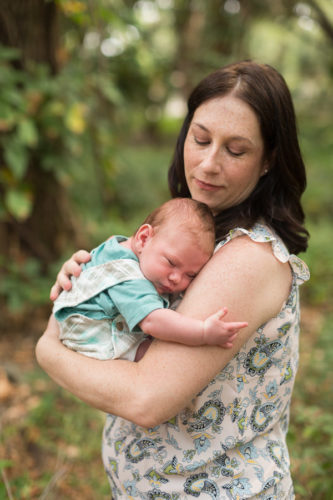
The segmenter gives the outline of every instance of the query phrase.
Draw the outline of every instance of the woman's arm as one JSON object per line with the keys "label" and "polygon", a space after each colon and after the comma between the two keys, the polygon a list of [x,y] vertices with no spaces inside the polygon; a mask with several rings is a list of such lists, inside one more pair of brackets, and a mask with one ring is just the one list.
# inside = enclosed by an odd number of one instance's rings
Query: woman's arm
{"label": "woman's arm", "polygon": [[200,319],[204,319],[225,304],[229,311],[227,319],[231,321],[240,316],[248,320],[249,326],[240,331],[232,348],[228,350],[213,346],[191,347],[179,344],[159,341],[155,340],[142,359],[137,363],[121,360],[100,361],[82,356],[67,349],[57,340],[57,326],[52,319],[45,333],[38,343],[36,352],[39,363],[56,382],[92,406],[125,418],[145,427],[152,427],[171,418],[186,406],[233,357],[259,326],[278,313],[289,293],[291,282],[291,274],[289,265],[278,262],[273,256],[270,244],[257,244],[245,236],[236,238],[220,249],[213,257],[192,283],[178,309],[180,313]]}

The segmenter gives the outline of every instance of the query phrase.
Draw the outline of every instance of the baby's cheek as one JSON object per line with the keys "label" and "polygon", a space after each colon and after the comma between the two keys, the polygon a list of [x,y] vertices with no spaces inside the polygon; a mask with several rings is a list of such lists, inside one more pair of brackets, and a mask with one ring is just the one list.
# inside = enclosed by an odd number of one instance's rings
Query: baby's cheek
{"label": "baby's cheek", "polygon": [[184,280],[182,284],[182,289],[179,291],[185,291],[187,289],[190,284],[192,280],[193,279],[188,278]]}

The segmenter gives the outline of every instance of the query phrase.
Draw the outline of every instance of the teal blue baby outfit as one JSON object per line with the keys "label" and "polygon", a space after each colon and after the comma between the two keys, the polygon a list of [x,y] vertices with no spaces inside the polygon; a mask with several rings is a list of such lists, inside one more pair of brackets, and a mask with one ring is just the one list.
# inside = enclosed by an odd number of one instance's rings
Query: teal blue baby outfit
{"label": "teal blue baby outfit", "polygon": [[146,336],[137,326],[148,314],[157,309],[168,307],[168,302],[166,298],[158,294],[153,284],[146,279],[140,270],[138,258],[131,250],[119,244],[127,239],[122,236],[115,236],[100,245],[91,252],[91,259],[87,264],[83,265],[81,275],[77,278],[72,278],[72,290],[63,292],[55,302],[53,311],[60,327],[60,338],[66,346],[85,355],[99,359],[122,358],[133,360],[138,346]]}

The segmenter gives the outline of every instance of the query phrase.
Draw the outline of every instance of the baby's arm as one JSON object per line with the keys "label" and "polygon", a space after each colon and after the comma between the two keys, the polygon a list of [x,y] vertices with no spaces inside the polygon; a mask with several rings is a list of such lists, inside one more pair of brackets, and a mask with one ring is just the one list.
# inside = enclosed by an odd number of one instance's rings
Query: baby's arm
{"label": "baby's arm", "polygon": [[210,316],[204,321],[183,315],[170,309],[159,309],[155,310],[145,317],[139,324],[140,328],[147,334],[164,341],[171,341],[193,346],[206,345],[218,345],[227,348],[231,347],[234,340],[239,329],[249,326],[247,322],[225,322],[221,320],[227,313],[227,309],[223,308]]}

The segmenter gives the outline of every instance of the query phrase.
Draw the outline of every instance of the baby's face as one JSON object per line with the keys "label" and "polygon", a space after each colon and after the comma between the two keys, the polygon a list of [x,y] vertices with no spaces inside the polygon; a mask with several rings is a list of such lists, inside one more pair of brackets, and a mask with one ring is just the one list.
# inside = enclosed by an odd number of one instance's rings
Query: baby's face
{"label": "baby's face", "polygon": [[159,294],[172,293],[178,293],[186,289],[197,274],[210,258],[212,254],[199,247],[193,235],[183,231],[175,230],[171,224],[166,224],[150,237],[143,248],[139,257],[141,270],[147,279],[153,283]]}

